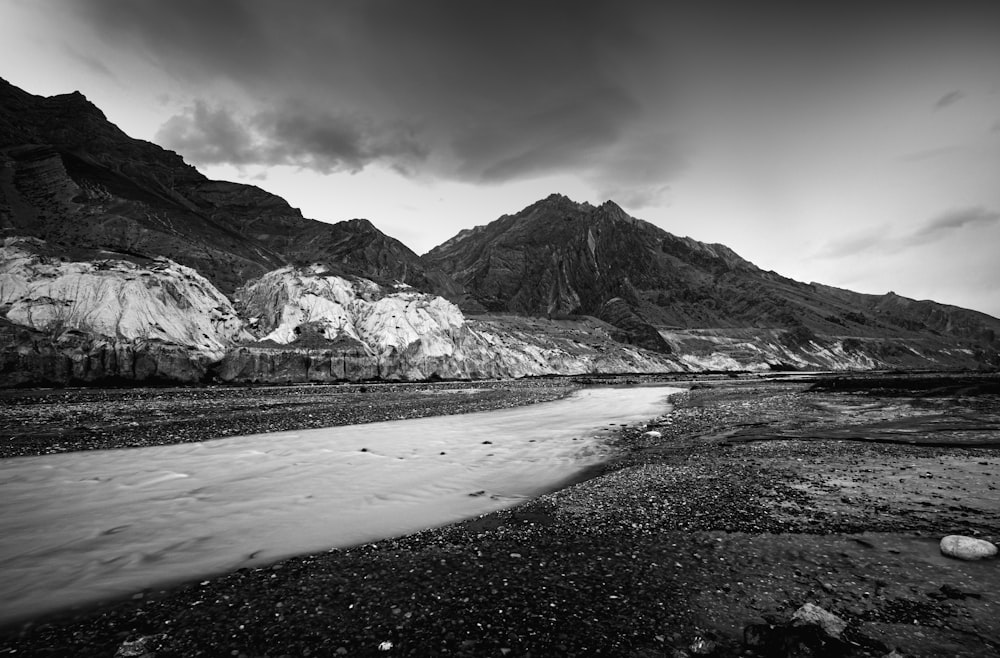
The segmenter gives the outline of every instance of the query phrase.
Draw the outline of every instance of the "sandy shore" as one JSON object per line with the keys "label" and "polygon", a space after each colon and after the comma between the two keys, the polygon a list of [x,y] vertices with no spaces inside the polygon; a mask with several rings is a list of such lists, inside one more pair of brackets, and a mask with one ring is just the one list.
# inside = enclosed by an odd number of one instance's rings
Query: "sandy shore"
{"label": "sandy shore", "polygon": [[963,562],[941,557],[936,543],[945,534],[965,534],[1000,541],[1000,450],[995,422],[1000,401],[990,390],[890,390],[870,385],[846,392],[829,388],[810,392],[804,383],[739,381],[703,384],[677,399],[674,411],[645,427],[626,428],[617,437],[622,456],[601,475],[507,511],[398,539],[290,559],[265,568],[244,570],[166,591],[142,592],[127,601],[11,630],[0,639],[0,655],[145,655],[165,656],[434,655],[499,656],[604,655],[621,656],[764,655],[765,647],[744,641],[748,625],[780,626],[804,603],[813,603],[841,617],[848,625],[840,641],[826,646],[827,655],[989,656],[1000,653],[1000,570],[995,562]]}

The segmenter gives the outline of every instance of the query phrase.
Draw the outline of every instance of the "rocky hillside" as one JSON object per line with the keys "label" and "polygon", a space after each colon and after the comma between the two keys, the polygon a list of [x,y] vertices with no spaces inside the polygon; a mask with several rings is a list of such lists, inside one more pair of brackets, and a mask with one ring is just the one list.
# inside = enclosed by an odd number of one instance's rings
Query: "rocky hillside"
{"label": "rocky hillside", "polygon": [[631,217],[611,201],[597,207],[555,194],[516,213],[462,233],[425,255],[425,259],[451,275],[489,310],[546,316],[595,315],[618,327],[624,340],[658,351],[668,352],[692,348],[697,330],[725,345],[741,335],[772,336],[788,347],[840,345],[844,350],[867,354],[879,363],[893,351],[892,341],[918,345],[916,361],[940,352],[940,365],[964,353],[972,361],[991,361],[1000,345],[1000,320],[984,314],[934,302],[909,300],[895,295],[865,295],[821,285],[801,283],[754,266],[723,245],[703,243],[673,235],[652,224]]}
{"label": "rocky hillside", "polygon": [[76,255],[102,257],[85,249],[115,251],[123,258],[164,256],[198,271],[227,295],[247,281],[284,265],[320,263],[332,269],[387,282],[398,281],[466,303],[462,289],[441,272],[429,270],[421,259],[402,243],[378,231],[371,223],[361,219],[331,224],[305,218],[283,199],[253,186],[209,180],[175,153],[125,135],[80,93],[43,97],[34,96],[0,79],[0,230],[7,235],[33,235]]}
{"label": "rocky hillside", "polygon": [[480,379],[565,374],[673,371],[683,368],[670,359],[617,344],[604,328],[552,327],[527,332],[515,322],[467,319],[457,306],[442,298],[399,285],[388,289],[368,279],[338,276],[318,265],[305,268],[284,267],[248,284],[237,293],[237,307],[258,341],[233,348],[215,372],[222,381],[284,382],[377,379]]}
{"label": "rocky hillside", "polygon": [[269,383],[395,380],[504,378],[558,374],[658,372],[684,369],[673,360],[615,343],[606,326],[596,321],[543,326],[515,318],[468,320],[452,302],[398,283],[390,288],[360,277],[341,277],[320,266],[280,268],[248,283],[237,292],[235,304],[195,271],[162,257],[141,263],[114,258],[79,261],[67,260],[55,247],[35,238],[6,238],[0,250],[0,386],[140,382],[238,382]]}
{"label": "rocky hillside", "polygon": [[79,93],[44,98],[33,96],[0,80],[0,377],[0,386],[119,382],[285,382],[381,379],[484,378],[566,374],[723,370],[1000,367],[1000,320],[964,309],[890,295],[874,296],[791,280],[757,268],[727,248],[675,236],[625,213],[611,201],[596,207],[555,195],[485,226],[467,230],[422,257],[360,218],[332,224],[307,219],[282,199],[255,187],[209,180],[173,153],[126,135]]}

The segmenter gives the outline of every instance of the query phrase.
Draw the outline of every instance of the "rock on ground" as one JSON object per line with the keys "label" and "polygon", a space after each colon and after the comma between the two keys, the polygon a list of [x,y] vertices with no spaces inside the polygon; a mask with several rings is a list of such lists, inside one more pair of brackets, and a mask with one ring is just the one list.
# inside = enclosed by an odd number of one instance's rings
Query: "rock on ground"
{"label": "rock on ground", "polygon": [[977,560],[995,557],[998,552],[997,546],[987,541],[960,535],[951,535],[943,538],[940,543],[940,551],[947,556],[964,560]]}
{"label": "rock on ground", "polygon": [[793,624],[802,625],[815,625],[823,629],[825,633],[834,638],[839,638],[848,624],[843,619],[811,603],[805,603],[796,611],[792,617]]}

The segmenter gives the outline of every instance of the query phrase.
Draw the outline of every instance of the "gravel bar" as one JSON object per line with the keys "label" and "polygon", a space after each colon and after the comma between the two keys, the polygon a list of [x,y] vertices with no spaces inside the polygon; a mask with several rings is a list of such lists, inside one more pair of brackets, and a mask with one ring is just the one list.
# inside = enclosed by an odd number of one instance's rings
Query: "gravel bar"
{"label": "gravel bar", "polygon": [[0,390],[0,458],[87,450],[151,446],[204,441],[208,439],[499,409],[560,399],[579,387],[568,380],[534,380],[439,383],[239,387],[102,389],[48,389]]}

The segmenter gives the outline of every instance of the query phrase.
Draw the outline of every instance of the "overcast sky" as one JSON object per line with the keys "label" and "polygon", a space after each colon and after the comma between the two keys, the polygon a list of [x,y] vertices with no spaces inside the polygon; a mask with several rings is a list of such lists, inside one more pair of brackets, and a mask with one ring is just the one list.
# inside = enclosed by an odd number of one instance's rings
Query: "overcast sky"
{"label": "overcast sky", "polygon": [[612,198],[629,212],[676,234],[725,244],[756,264],[796,279],[956,304],[1000,316],[1000,2],[876,3],[681,3],[628,1],[300,0],[0,0],[0,77],[41,96],[80,90],[129,134],[176,150],[210,177],[252,183],[286,198],[308,217],[328,221],[365,217],[421,254],[467,227],[487,223],[556,191],[593,204]]}

